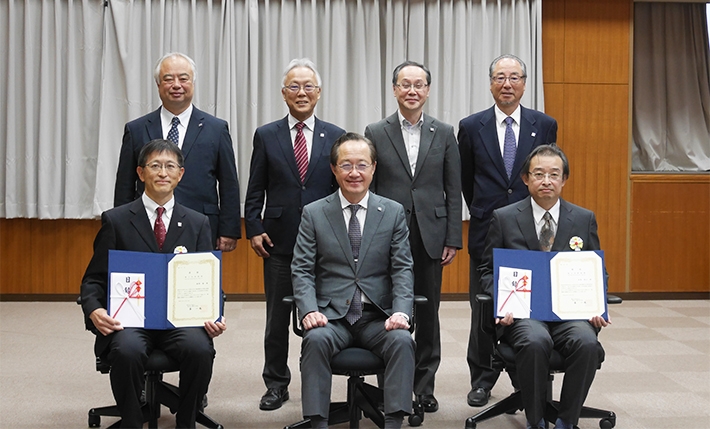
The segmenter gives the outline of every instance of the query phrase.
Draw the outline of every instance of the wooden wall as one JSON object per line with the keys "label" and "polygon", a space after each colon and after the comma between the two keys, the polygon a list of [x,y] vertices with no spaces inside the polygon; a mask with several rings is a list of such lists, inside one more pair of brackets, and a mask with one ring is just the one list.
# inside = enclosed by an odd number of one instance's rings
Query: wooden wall
{"label": "wooden wall", "polygon": [[[710,291],[710,176],[630,175],[630,125],[632,0],[543,0],[543,56],[546,111],[559,121],[559,143],[570,158],[571,176],[563,192],[564,198],[595,211],[610,277],[610,290],[616,292],[655,292]],[[85,268],[92,254],[92,241],[99,228],[99,220],[72,220],[0,219],[0,294],[76,294]],[[251,250],[246,240],[241,240],[236,251],[223,256],[224,292],[258,298],[263,292],[262,262]],[[464,250],[460,251],[453,264],[445,269],[442,293],[462,299],[468,292],[468,257],[466,249],[468,223],[464,221]],[[662,230],[664,239],[658,239]]]}

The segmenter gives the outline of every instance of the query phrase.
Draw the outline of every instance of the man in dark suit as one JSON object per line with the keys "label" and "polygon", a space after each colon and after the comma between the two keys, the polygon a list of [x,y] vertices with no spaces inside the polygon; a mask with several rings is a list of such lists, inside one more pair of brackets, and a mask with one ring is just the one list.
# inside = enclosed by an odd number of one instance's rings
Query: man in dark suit
{"label": "man in dark suit", "polygon": [[168,53],[159,60],[154,71],[154,76],[162,103],[162,107],[144,116],[127,123],[125,127],[115,185],[114,208],[141,197],[143,186],[136,173],[139,153],[144,144],[154,139],[164,138],[173,142],[181,148],[185,158],[185,176],[175,191],[176,201],[207,216],[210,222],[212,234],[212,247],[227,252],[235,250],[237,240],[241,235],[241,221],[239,187],[233,147],[227,123],[194,107],[192,101],[196,70],[193,60],[182,53]]}
{"label": "man in dark suit", "polygon": [[264,260],[264,287],[266,298],[266,320],[264,342],[265,363],[262,375],[267,389],[259,404],[261,410],[276,410],[289,398],[288,387],[291,376],[288,366],[289,334],[289,313],[282,303],[282,298],[293,294],[290,266],[302,209],[305,205],[333,193],[336,188],[329,161],[330,150],[334,141],[346,131],[315,117],[314,110],[321,94],[321,80],[313,62],[307,59],[293,59],[286,69],[283,80],[282,94],[290,113],[284,118],[257,128],[254,135],[250,173],[245,204],[246,234],[255,253]]}
{"label": "man in dark suit", "polygon": [[379,166],[370,187],[373,192],[401,203],[405,208],[410,235],[409,239],[414,262],[415,294],[424,295],[429,302],[417,310],[418,322],[416,328],[416,364],[414,393],[421,396],[421,402],[426,412],[438,411],[438,403],[434,395],[435,375],[441,360],[439,309],[443,267],[451,263],[462,243],[460,162],[453,127],[423,113],[423,107],[428,97],[431,74],[424,65],[411,61],[406,61],[395,68],[392,79],[393,91],[400,107],[397,112],[381,121],[367,126],[365,134],[376,146],[379,156]]}
{"label": "man in dark suit", "polygon": [[377,162],[377,153],[373,144],[361,135],[349,132],[336,141],[331,151],[331,168],[340,187],[339,191],[304,207],[291,267],[296,302],[304,331],[301,360],[303,414],[311,419],[312,427],[327,428],[332,377],[330,359],[339,351],[354,344],[371,350],[383,359],[386,367],[384,375],[384,407],[386,428],[400,428],[404,415],[411,413],[414,370],[414,343],[408,330],[413,306],[413,285],[412,262],[404,211],[401,205],[368,191]]}
{"label": "man in dark suit", "polygon": [[[594,213],[561,199],[559,195],[569,175],[569,165],[566,157],[560,148],[554,145],[542,145],[535,148],[522,165],[522,179],[528,188],[530,197],[494,211],[486,239],[482,263],[479,269],[484,292],[492,296],[494,292],[493,277],[493,248],[553,251],[573,251],[571,242],[582,243],[583,250],[601,250]],[[553,348],[562,354],[566,368],[555,429],[572,429],[577,424],[580,412],[599,365],[604,360],[604,351],[597,339],[598,331],[609,323],[599,315],[589,319],[558,322],[544,322],[532,319],[514,319],[510,312],[502,319],[495,320],[504,327],[503,336],[516,352],[516,374],[529,427],[536,428],[546,427],[543,417],[547,395],[546,391],[549,368],[549,357]]]}
{"label": "man in dark suit", "polygon": [[[189,252],[213,250],[208,218],[176,202],[172,192],[184,174],[182,153],[177,146],[167,140],[154,140],[143,146],[138,159],[137,174],[146,189],[139,199],[102,213],[102,226],[94,242],[94,254],[88,266],[81,285],[81,301],[87,328],[96,335],[95,354],[107,360],[111,365],[110,379],[113,393],[121,415],[121,427],[134,428],[144,426],[140,398],[144,383],[144,366],[152,349],[159,348],[180,363],[180,400],[176,418],[177,428],[195,428],[196,413],[207,391],[211,376],[215,352],[212,339],[226,330],[226,321],[205,321],[204,327],[152,330],[137,328],[125,328],[107,313],[108,254],[110,249],[163,253],[172,253],[176,247],[184,247]],[[157,235],[165,239],[161,247]]]}
{"label": "man in dark suit", "polygon": [[470,406],[482,406],[486,404],[499,373],[490,367],[490,357],[493,351],[493,339],[480,330],[478,316],[480,309],[474,297],[482,292],[477,269],[481,262],[484,242],[493,210],[524,199],[528,194],[520,175],[522,165],[527,155],[538,145],[556,143],[557,121],[543,113],[520,106],[520,100],[523,95],[527,76],[525,63],[514,55],[502,55],[492,62],[489,69],[490,89],[496,104],[490,108],[460,120],[458,138],[462,166],[461,177],[463,194],[470,213],[468,249],[470,258],[470,288],[471,324],[467,356],[470,373],[471,390],[466,398]]}

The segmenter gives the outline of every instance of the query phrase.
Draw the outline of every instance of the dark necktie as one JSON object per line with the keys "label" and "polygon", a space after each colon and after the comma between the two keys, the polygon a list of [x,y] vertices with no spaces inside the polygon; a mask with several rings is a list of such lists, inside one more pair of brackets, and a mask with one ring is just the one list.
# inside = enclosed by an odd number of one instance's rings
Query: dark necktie
{"label": "dark necktie", "polygon": [[511,117],[505,117],[506,126],[504,138],[504,145],[503,156],[506,172],[509,179],[512,173],[514,163],[516,155],[516,146],[515,135],[512,128],[513,118]]}
{"label": "dark necktie", "polygon": [[297,133],[295,138],[294,147],[294,153],[301,181],[303,183],[305,178],[308,167],[308,157],[306,139],[304,134],[303,129],[305,125],[303,122],[298,122],[295,126],[297,129]]}
{"label": "dark necktie", "polygon": [[166,229],[163,221],[162,216],[165,210],[165,207],[159,207],[156,209],[157,213],[157,217],[154,226],[154,232],[157,243],[160,251],[162,250],[163,244],[165,240],[166,234]]}
{"label": "dark necktie", "polygon": [[552,245],[554,241],[554,231],[552,225],[552,218],[549,212],[546,211],[543,217],[544,223],[541,229],[539,241],[540,241],[540,250],[548,252],[551,250]]}
{"label": "dark necktie", "polygon": [[[349,223],[348,234],[354,259],[355,259],[355,266],[357,266],[361,241],[361,231],[360,224],[356,216],[357,212],[361,206],[352,204],[349,207],[351,211],[351,215]],[[350,306],[346,315],[346,319],[351,325],[361,318],[362,314],[362,306],[361,293],[360,288],[356,286]]]}
{"label": "dark necktie", "polygon": [[169,131],[167,136],[167,140],[172,141],[174,144],[179,145],[179,133],[178,126],[180,123],[179,117],[175,116],[174,116],[171,123],[171,127]]}

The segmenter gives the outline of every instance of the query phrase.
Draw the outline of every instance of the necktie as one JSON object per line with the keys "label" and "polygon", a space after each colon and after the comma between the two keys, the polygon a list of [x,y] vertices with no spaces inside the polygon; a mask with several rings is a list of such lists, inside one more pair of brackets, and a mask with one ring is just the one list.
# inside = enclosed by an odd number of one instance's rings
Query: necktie
{"label": "necktie", "polygon": [[504,145],[503,156],[506,172],[509,179],[512,173],[514,163],[516,154],[516,146],[515,135],[512,128],[513,118],[511,117],[505,117],[506,126],[504,138]]}
{"label": "necktie", "polygon": [[[349,223],[348,234],[356,267],[359,256],[359,253],[361,241],[361,233],[360,224],[356,216],[357,212],[361,206],[352,204],[349,207],[351,211],[351,215]],[[361,293],[360,288],[356,286],[350,306],[346,315],[346,319],[351,325],[361,318],[362,314],[362,306]]]}
{"label": "necktie", "polygon": [[163,244],[165,240],[166,234],[166,229],[162,219],[162,216],[165,210],[165,207],[159,207],[156,209],[157,213],[157,217],[154,226],[154,232],[157,243],[160,251],[162,250]]}
{"label": "necktie", "polygon": [[178,126],[180,123],[179,117],[175,116],[174,116],[171,122],[171,127],[169,131],[167,136],[167,140],[171,141],[178,146],[179,142],[179,135]]}
{"label": "necktie", "polygon": [[303,129],[305,125],[302,121],[296,124],[297,132],[295,139],[294,148],[294,152],[301,182],[303,183],[305,178],[308,167],[308,157],[306,139],[304,134]]}
{"label": "necktie", "polygon": [[550,252],[554,239],[554,231],[552,225],[552,218],[549,212],[545,212],[543,217],[544,223],[541,229],[539,241],[540,241],[540,249],[543,251]]}

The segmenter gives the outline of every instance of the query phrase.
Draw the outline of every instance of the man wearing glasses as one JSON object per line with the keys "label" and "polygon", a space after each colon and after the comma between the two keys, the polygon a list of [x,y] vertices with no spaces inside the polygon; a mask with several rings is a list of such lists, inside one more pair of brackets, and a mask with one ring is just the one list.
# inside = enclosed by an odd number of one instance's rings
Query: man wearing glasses
{"label": "man wearing glasses", "polygon": [[521,107],[520,101],[524,93],[527,75],[525,63],[516,56],[507,54],[494,59],[489,68],[490,90],[496,104],[488,109],[469,116],[460,121],[458,137],[462,168],[461,180],[463,193],[470,215],[468,250],[470,258],[470,287],[471,324],[467,357],[470,372],[471,390],[466,398],[469,406],[483,406],[487,404],[490,392],[500,374],[490,367],[490,357],[493,352],[493,339],[482,332],[479,326],[479,306],[474,297],[482,291],[477,269],[481,262],[485,238],[493,210],[521,200],[529,194],[521,176],[521,168],[528,154],[538,145],[556,143],[557,121],[541,112]]}
{"label": "man wearing glasses", "polygon": [[378,122],[367,126],[365,134],[376,146],[378,154],[378,166],[370,188],[375,193],[401,203],[404,207],[410,232],[409,238],[414,264],[414,293],[427,297],[428,303],[417,310],[418,323],[416,327],[416,363],[414,393],[419,396],[425,412],[438,411],[438,402],[434,396],[435,376],[441,357],[440,333],[438,312],[440,300],[443,267],[451,263],[462,243],[460,161],[453,127],[423,113],[423,109],[429,95],[432,74],[424,65],[411,61],[406,61],[395,68],[392,79],[393,91],[399,107],[396,113]]}
{"label": "man wearing glasses", "polygon": [[267,389],[259,404],[260,410],[276,410],[289,398],[288,387],[291,377],[287,362],[289,346],[289,312],[282,302],[283,297],[293,294],[290,265],[302,210],[305,205],[333,193],[337,188],[330,166],[330,150],[335,140],[346,132],[342,129],[315,117],[314,110],[321,94],[321,79],[313,62],[307,59],[293,59],[284,72],[281,93],[290,113],[285,117],[257,128],[254,134],[250,173],[245,203],[246,234],[254,251],[264,262],[264,287],[266,299],[266,319],[264,343],[265,361],[262,376]]}

